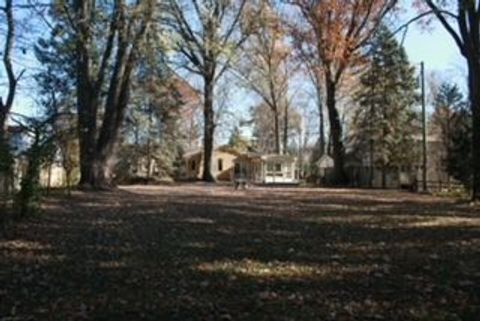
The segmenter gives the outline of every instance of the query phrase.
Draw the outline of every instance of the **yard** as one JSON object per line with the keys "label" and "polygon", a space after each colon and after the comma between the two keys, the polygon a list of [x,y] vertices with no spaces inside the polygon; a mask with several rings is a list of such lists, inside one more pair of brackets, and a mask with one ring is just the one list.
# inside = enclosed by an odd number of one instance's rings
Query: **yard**
{"label": "yard", "polygon": [[284,320],[480,320],[480,209],[448,200],[396,191],[292,188],[255,188],[245,191],[236,191],[226,186],[188,184],[171,186],[139,186],[122,188],[114,192],[92,193],[75,192],[71,198],[60,196],[48,198],[43,216],[20,223],[0,238],[0,320]]}

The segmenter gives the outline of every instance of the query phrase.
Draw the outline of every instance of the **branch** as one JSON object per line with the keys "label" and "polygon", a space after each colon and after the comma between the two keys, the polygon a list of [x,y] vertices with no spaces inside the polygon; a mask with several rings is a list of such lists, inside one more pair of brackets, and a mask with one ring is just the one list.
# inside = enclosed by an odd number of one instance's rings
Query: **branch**
{"label": "branch", "polygon": [[[17,84],[19,80],[23,74],[25,70],[20,73],[18,77],[16,77],[13,68],[11,58],[11,53],[13,49],[15,36],[15,24],[13,16],[12,0],[6,0],[6,5],[4,11],[6,16],[7,24],[7,32],[5,41],[3,62],[7,74],[8,82],[8,89],[7,98],[5,104],[2,103],[0,106],[0,112],[6,116],[10,111],[13,104],[14,99],[16,91]],[[6,124],[0,124],[2,127]]]}
{"label": "branch", "polygon": [[462,40],[461,38],[451,25],[448,22],[444,15],[445,14],[452,16],[453,16],[458,22],[460,17],[452,14],[447,11],[442,10],[430,0],[424,0],[431,9],[436,16],[447,31],[453,38],[463,55],[466,55],[465,49],[465,45]]}
{"label": "branch", "polygon": [[100,66],[97,75],[95,89],[96,93],[100,92],[105,77],[106,69],[107,65],[112,53],[114,40],[117,29],[117,20],[119,12],[119,6],[121,5],[118,0],[116,0],[114,10],[112,14],[108,35],[106,47],[102,57]]}

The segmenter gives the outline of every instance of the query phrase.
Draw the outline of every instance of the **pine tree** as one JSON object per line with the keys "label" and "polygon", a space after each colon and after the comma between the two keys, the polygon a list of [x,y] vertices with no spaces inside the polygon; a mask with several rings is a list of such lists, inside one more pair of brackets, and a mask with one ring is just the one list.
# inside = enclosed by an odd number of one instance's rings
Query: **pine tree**
{"label": "pine tree", "polygon": [[251,146],[250,142],[241,135],[240,127],[239,126],[235,126],[232,131],[228,142],[228,146],[235,150],[239,152],[245,152],[251,150]]}
{"label": "pine tree", "polygon": [[[462,162],[460,158],[468,159],[469,151],[469,134],[463,132],[466,128],[464,111],[467,105],[462,93],[457,85],[446,82],[441,84],[438,90],[434,97],[434,111],[431,117],[430,126],[432,134],[439,138],[440,142],[437,159],[442,172],[447,172],[458,177],[458,170],[454,169],[459,162],[458,161]],[[456,164],[448,164],[458,157],[454,155],[450,155],[451,152],[455,153],[465,148],[465,154],[455,161]],[[468,162],[464,168],[469,168]],[[463,146],[465,142],[468,146]]]}
{"label": "pine tree", "polygon": [[415,158],[414,138],[412,134],[415,130],[415,122],[416,114],[414,110],[416,99],[416,91],[417,87],[414,68],[410,65],[405,50],[396,40],[387,27],[382,26],[372,41],[370,57],[367,70],[361,77],[361,89],[355,94],[359,107],[355,114],[353,124],[353,145],[361,153],[364,158],[371,158],[373,165],[381,168],[383,174],[382,185],[386,186],[386,172],[389,167],[411,166]]}
{"label": "pine tree", "polygon": [[431,118],[431,125],[432,131],[436,136],[440,138],[441,146],[440,152],[441,156],[440,162],[442,167],[449,175],[462,183],[470,190],[472,186],[473,173],[471,164],[472,160],[472,114],[466,101],[462,93],[456,84],[445,82],[439,87],[438,92],[434,98],[434,111]]}

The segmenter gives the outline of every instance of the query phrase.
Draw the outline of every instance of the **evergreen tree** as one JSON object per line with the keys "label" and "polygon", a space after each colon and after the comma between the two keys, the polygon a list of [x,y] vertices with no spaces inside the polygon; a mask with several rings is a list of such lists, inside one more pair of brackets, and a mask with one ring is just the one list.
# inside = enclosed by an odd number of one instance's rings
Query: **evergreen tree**
{"label": "evergreen tree", "polygon": [[[432,115],[430,125],[431,133],[440,139],[440,145],[438,151],[437,157],[439,169],[443,172],[448,172],[451,176],[463,177],[464,174],[459,175],[459,169],[457,165],[468,159],[469,151],[469,134],[464,130],[468,129],[468,116],[465,112],[466,103],[463,95],[457,85],[446,82],[440,85],[437,92],[434,97],[434,111]],[[455,154],[463,150],[466,152],[462,156],[458,155],[450,155],[451,151]],[[464,167],[465,169],[470,168],[467,162]],[[461,181],[465,181],[465,178],[460,178]],[[451,162],[455,159],[455,164]]]}
{"label": "evergreen tree", "polygon": [[176,176],[180,167],[179,158],[184,149],[186,137],[180,125],[183,109],[186,103],[182,87],[185,82],[169,69],[162,57],[155,57],[151,59],[142,59],[138,71],[135,75],[135,84],[132,89],[132,98],[127,112],[122,134],[122,141],[115,170],[115,176],[118,181],[131,179],[130,172],[136,173],[139,177],[143,176],[148,179],[171,178]]}
{"label": "evergreen tree", "polygon": [[414,138],[412,134],[415,130],[415,122],[416,114],[414,110],[417,88],[414,69],[409,63],[405,50],[396,40],[387,27],[382,26],[377,33],[372,41],[370,57],[367,70],[361,77],[361,87],[356,95],[359,107],[356,111],[353,122],[353,145],[362,154],[363,158],[371,158],[374,166],[382,167],[383,176],[382,185],[386,185],[385,176],[387,168],[410,165],[414,162],[415,158]]}
{"label": "evergreen tree", "polygon": [[239,126],[235,126],[232,131],[228,142],[228,146],[239,152],[245,152],[251,150],[251,145],[249,141],[243,137],[242,137]]}
{"label": "evergreen tree", "polygon": [[462,183],[469,189],[471,189],[473,174],[471,163],[472,163],[472,115],[466,108],[459,111],[456,111],[453,120],[454,125],[450,134],[450,142],[448,150],[447,163],[447,170],[449,174]]}
{"label": "evergreen tree", "polygon": [[455,84],[444,83],[440,86],[439,90],[434,99],[434,103],[435,109],[431,121],[431,126],[434,133],[441,139],[442,145],[442,164],[449,175],[462,183],[470,190],[473,182],[473,171],[471,165],[473,161],[472,148],[472,124],[473,120],[471,111],[468,104],[465,100],[463,95]]}

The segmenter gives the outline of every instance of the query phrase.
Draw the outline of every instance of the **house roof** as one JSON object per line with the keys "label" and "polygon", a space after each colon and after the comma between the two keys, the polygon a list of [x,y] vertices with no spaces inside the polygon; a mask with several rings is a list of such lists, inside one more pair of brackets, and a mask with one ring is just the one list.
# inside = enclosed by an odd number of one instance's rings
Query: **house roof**
{"label": "house roof", "polygon": [[261,158],[262,160],[269,161],[295,161],[296,157],[286,154],[269,154],[265,155],[262,155]]}
{"label": "house roof", "polygon": [[[214,152],[220,152],[229,153],[238,156],[242,154],[239,152],[227,145],[223,145],[214,149]],[[183,156],[184,159],[190,158],[197,155],[202,154],[203,154],[203,148],[196,148],[196,149],[189,151],[185,152]]]}

